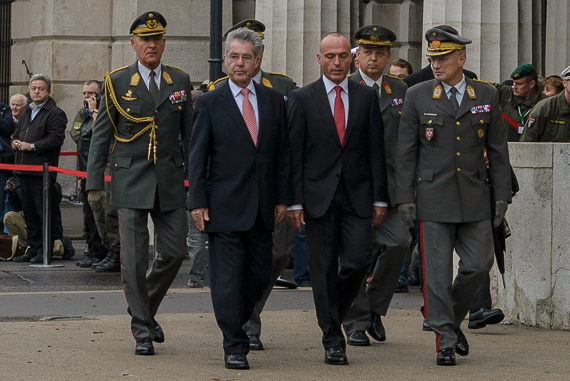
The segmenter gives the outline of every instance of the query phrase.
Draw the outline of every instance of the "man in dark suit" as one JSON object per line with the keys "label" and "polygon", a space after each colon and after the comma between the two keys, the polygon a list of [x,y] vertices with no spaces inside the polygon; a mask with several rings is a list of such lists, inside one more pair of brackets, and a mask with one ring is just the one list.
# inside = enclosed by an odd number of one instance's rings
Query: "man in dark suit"
{"label": "man in dark suit", "polygon": [[[407,86],[411,87],[419,83],[434,79],[433,69],[431,63],[425,67],[409,75],[403,79]],[[457,35],[458,31],[454,28],[450,26],[446,25],[440,25],[435,27],[441,30]],[[473,79],[477,79],[477,76],[474,72],[464,69],[463,68],[463,72],[467,78]]]}
{"label": "man in dark suit", "polygon": [[[365,274],[369,262],[368,255],[371,248],[371,226],[381,223],[386,214],[388,195],[384,147],[383,128],[377,90],[348,80],[347,76],[352,58],[350,43],[341,33],[330,33],[323,38],[317,58],[323,73],[322,78],[298,90],[292,91],[289,103],[289,124],[292,153],[292,166],[294,202],[288,209],[288,221],[297,231],[306,221],[306,234],[313,291],[318,321],[323,333],[322,341],[325,349],[325,363],[343,365],[348,363],[345,352],[346,342],[342,331],[341,324],[357,293]],[[339,254],[341,263],[340,272],[337,267]]]}
{"label": "man in dark suit", "polygon": [[386,164],[390,205],[386,204],[388,208],[386,217],[383,223],[373,229],[373,258],[377,258],[372,275],[367,284],[364,280],[358,294],[343,322],[349,346],[369,346],[370,341],[365,332],[367,331],[376,341],[386,341],[386,335],[381,316],[386,316],[395,290],[401,268],[409,253],[411,237],[407,227],[398,215],[395,201],[395,151],[401,112],[407,87],[399,78],[389,75],[383,75],[384,69],[391,59],[390,47],[397,38],[392,31],[380,25],[368,25],[356,30],[355,39],[359,45],[357,56],[360,62],[358,70],[349,77],[352,80],[373,88],[378,92],[380,99],[380,109],[383,121]]}
{"label": "man in dark suit", "polygon": [[249,351],[250,339],[242,327],[252,314],[253,309],[271,279],[272,257],[272,231],[285,215],[287,204],[291,202],[290,150],[286,132],[287,122],[283,94],[252,81],[253,70],[262,46],[260,36],[245,27],[230,32],[225,43],[225,65],[230,79],[225,85],[197,98],[193,132],[190,144],[189,171],[189,208],[198,228],[208,233],[209,245],[212,302],[217,323],[222,332],[226,369],[250,369],[246,355]]}
{"label": "man in dark suit", "polygon": [[[165,47],[166,20],[159,12],[146,12],[135,20],[131,27],[131,44],[138,57],[138,62],[105,75],[104,94],[92,138],[88,160],[87,181],[88,199],[95,213],[104,213],[106,199],[104,175],[111,146],[113,155],[111,165],[111,204],[118,209],[122,272],[124,287],[131,318],[131,329],[137,343],[135,351],[136,355],[154,355],[153,341],[164,342],[164,333],[154,318],[162,300],[173,281],[186,255],[186,241],[187,225],[183,167],[184,159],[179,147],[180,135],[186,148],[192,126],[192,108],[189,97],[192,89],[189,76],[178,68],[160,64]],[[150,213],[157,236],[156,246],[159,254],[147,275],[149,261],[148,254],[149,234],[147,226]]]}
{"label": "man in dark suit", "polygon": [[[496,216],[493,222],[497,227],[502,221],[511,198],[511,186],[507,136],[504,128],[496,89],[490,84],[466,78],[462,71],[466,58],[466,46],[471,40],[435,27],[425,33],[429,45],[427,53],[436,78],[408,89],[402,115],[396,153],[396,203],[402,219],[411,227],[417,215],[424,268],[424,305],[428,323],[436,333],[437,365],[456,365],[455,353],[465,356],[470,352],[467,340],[460,326],[493,263],[493,250],[489,185],[490,180],[494,192]],[[453,280],[453,253],[455,249],[460,258],[457,277]],[[489,161],[489,177],[483,154],[486,149]]]}

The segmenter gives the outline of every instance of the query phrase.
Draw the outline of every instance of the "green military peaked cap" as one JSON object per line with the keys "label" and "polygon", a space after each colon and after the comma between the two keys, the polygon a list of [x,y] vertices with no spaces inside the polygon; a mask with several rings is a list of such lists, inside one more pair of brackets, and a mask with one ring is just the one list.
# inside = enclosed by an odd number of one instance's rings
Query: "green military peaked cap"
{"label": "green military peaked cap", "polygon": [[536,71],[533,65],[528,63],[519,66],[512,72],[511,77],[513,79],[520,79],[528,76],[535,73]]}
{"label": "green military peaked cap", "polygon": [[224,38],[226,38],[229,33],[234,30],[244,27],[249,29],[257,33],[261,38],[262,39],[264,39],[264,33],[266,29],[265,25],[261,22],[256,20],[251,19],[249,20],[244,20],[238,23],[233,26],[224,34]]}
{"label": "green military peaked cap", "polygon": [[163,34],[166,32],[165,26],[166,28],[167,23],[163,15],[158,12],[154,11],[150,11],[144,13],[137,18],[132,24],[130,28],[130,34],[138,35],[142,37]]}
{"label": "green military peaked cap", "polygon": [[395,34],[389,29],[379,25],[368,25],[360,28],[356,31],[354,37],[357,42],[359,46],[392,46],[392,42],[397,39]]}
{"label": "green military peaked cap", "polygon": [[472,40],[460,36],[443,30],[438,28],[432,28],[426,32],[425,37],[428,43],[427,54],[429,56],[436,56],[448,54],[456,50],[463,49],[467,46],[465,45],[472,43]]}

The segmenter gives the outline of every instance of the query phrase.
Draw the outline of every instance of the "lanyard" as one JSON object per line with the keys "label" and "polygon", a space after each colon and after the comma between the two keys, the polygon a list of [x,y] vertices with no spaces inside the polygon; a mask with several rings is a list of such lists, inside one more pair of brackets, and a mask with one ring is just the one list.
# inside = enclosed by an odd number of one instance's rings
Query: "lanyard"
{"label": "lanyard", "polygon": [[521,124],[524,124],[524,120],[528,114],[529,114],[532,109],[532,108],[527,111],[524,115],[524,116],[522,115],[520,105],[518,107],[518,112],[521,119]]}

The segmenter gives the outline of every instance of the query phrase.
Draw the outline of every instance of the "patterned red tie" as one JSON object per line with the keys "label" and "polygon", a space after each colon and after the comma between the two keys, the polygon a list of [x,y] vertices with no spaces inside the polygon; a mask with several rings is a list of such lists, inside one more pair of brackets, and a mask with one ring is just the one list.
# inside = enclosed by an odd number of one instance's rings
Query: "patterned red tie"
{"label": "patterned red tie", "polygon": [[257,146],[257,134],[258,136],[256,118],[254,108],[249,100],[248,95],[250,91],[248,88],[243,88],[241,91],[244,97],[243,99],[242,106],[243,117],[253,140],[255,145]]}
{"label": "patterned red tie", "polygon": [[337,131],[342,146],[344,138],[346,129],[345,128],[345,113],[344,104],[341,95],[342,87],[335,85],[336,95],[334,106],[334,119]]}

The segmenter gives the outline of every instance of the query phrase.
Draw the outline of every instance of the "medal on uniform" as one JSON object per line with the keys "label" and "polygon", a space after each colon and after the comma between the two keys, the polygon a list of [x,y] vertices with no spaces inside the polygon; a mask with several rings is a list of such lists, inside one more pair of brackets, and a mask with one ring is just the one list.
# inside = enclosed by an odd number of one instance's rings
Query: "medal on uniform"
{"label": "medal on uniform", "polygon": [[132,90],[129,89],[126,94],[127,95],[123,96],[120,97],[126,101],[133,101],[139,98],[135,97],[132,97]]}
{"label": "medal on uniform", "polygon": [[484,134],[484,130],[483,129],[479,129],[478,132],[478,136],[479,138],[483,138]]}
{"label": "medal on uniform", "polygon": [[429,142],[433,137],[433,128],[426,128],[426,138]]}
{"label": "medal on uniform", "polygon": [[443,90],[441,85],[438,85],[438,86],[434,88],[433,95],[433,99],[440,99]]}
{"label": "medal on uniform", "polygon": [[390,87],[388,83],[384,81],[383,84],[383,86],[387,94],[392,94],[391,88]]}

